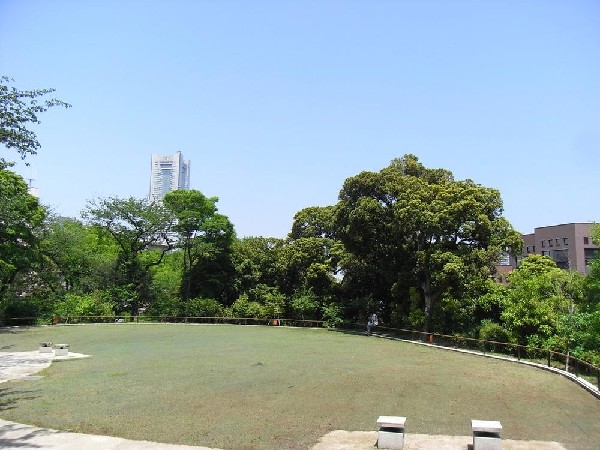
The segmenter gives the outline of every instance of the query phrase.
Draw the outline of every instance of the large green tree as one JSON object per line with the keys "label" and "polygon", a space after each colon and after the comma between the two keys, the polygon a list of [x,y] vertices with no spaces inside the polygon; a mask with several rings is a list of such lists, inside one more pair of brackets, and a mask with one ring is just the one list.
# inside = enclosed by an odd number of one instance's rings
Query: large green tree
{"label": "large green tree", "polygon": [[101,227],[111,234],[119,248],[119,252],[113,276],[113,281],[118,293],[119,310],[127,309],[133,314],[137,313],[140,307],[147,307],[153,299],[150,268],[161,263],[165,253],[173,248],[174,242],[172,231],[174,220],[172,212],[160,204],[143,199],[128,198],[124,199],[112,197],[107,199],[101,199],[90,201],[83,213],[83,217],[87,220],[89,224]]}
{"label": "large green tree", "polygon": [[509,285],[502,310],[501,317],[506,326],[521,344],[543,345],[564,350],[567,345],[567,339],[571,331],[567,329],[570,315],[579,311],[583,300],[583,275],[576,272],[568,271],[558,268],[553,260],[549,256],[529,255],[509,276]]}
{"label": "large green tree", "polygon": [[40,250],[45,258],[43,266],[46,279],[54,278],[53,282],[67,291],[75,291],[79,293],[89,293],[98,289],[102,289],[110,278],[110,274],[119,250],[114,240],[105,229],[86,225],[75,219],[55,216],[50,216],[46,222],[39,244]]}
{"label": "large green tree", "polygon": [[424,330],[430,331],[434,309],[444,293],[451,291],[458,297],[463,286],[475,279],[484,280],[492,274],[494,265],[504,252],[518,253],[522,244],[521,238],[502,215],[502,201],[498,190],[484,187],[470,180],[455,180],[451,172],[441,169],[429,169],[422,165],[414,155],[404,155],[379,172],[363,172],[346,180],[340,193],[336,213],[336,234],[348,250],[371,271],[371,285],[385,306],[389,308],[394,297],[407,296],[408,288],[415,287],[420,291],[424,304]]}
{"label": "large green tree", "polygon": [[179,235],[178,245],[183,252],[182,285],[181,293],[185,301],[197,296],[220,297],[228,297],[232,289],[234,269],[231,260],[231,248],[235,233],[233,226],[226,216],[217,213],[218,197],[207,197],[198,190],[177,190],[167,194],[164,199],[165,206],[175,213],[176,221],[172,229]]}
{"label": "large green tree", "polygon": [[46,213],[45,209],[40,205],[37,198],[29,194],[26,182],[18,175],[6,169],[0,169],[0,299],[18,273],[30,270],[35,261],[40,257],[37,247],[38,239],[37,233],[41,230]]}
{"label": "large green tree", "polygon": [[[8,149],[14,149],[23,160],[29,155],[35,155],[41,146],[30,126],[40,123],[39,115],[52,107],[59,106],[67,108],[71,105],[55,98],[46,98],[56,90],[52,89],[20,90],[9,84],[14,80],[3,75],[0,79],[0,142]],[[0,167],[6,167],[14,163],[0,156]]]}

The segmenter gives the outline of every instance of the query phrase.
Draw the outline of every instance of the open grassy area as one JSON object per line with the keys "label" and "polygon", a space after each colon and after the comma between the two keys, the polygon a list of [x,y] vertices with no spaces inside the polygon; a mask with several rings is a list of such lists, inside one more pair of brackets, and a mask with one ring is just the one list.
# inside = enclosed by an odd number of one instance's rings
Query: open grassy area
{"label": "open grassy area", "polygon": [[504,438],[560,441],[571,448],[594,448],[600,440],[600,401],[577,385],[557,375],[525,366],[400,342],[324,330],[222,325],[104,324],[99,325],[61,326],[0,330],[0,351],[35,350],[41,341],[71,344],[71,351],[93,355],[85,359],[55,362],[42,373],[46,377],[35,381],[13,381],[0,385],[0,417],[7,420],[72,431],[117,436],[133,439],[234,449],[308,448],[331,430],[374,430],[378,415],[407,415],[407,432],[434,434],[470,435],[470,419],[501,420]]}

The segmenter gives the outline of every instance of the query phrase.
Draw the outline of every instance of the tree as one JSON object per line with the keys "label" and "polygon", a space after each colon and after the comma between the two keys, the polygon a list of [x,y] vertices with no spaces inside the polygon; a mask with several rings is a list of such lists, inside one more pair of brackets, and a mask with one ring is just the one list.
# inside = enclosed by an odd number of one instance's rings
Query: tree
{"label": "tree", "polygon": [[[54,89],[39,89],[28,91],[23,91],[9,85],[13,80],[3,75],[0,79],[0,142],[8,149],[15,149],[23,161],[29,155],[35,155],[41,146],[35,133],[28,128],[32,124],[41,124],[38,115],[57,105],[68,109],[71,105],[55,98],[45,99],[39,103],[39,99],[54,92]],[[0,156],[0,168],[4,168],[14,164]]]}
{"label": "tree", "polygon": [[186,301],[194,297],[201,296],[210,298],[216,295],[222,296],[227,289],[226,284],[233,284],[233,266],[231,262],[231,247],[235,234],[234,227],[225,215],[217,214],[217,197],[207,197],[197,190],[177,190],[167,194],[164,199],[165,206],[173,212],[177,220],[173,228],[179,235],[179,246],[184,252],[182,274],[182,297]]}
{"label": "tree", "polygon": [[173,248],[173,238],[171,232],[174,221],[173,214],[159,203],[151,202],[145,199],[136,199],[131,197],[126,199],[112,197],[107,199],[100,199],[89,202],[83,216],[90,224],[104,228],[112,235],[119,247],[119,253],[114,273],[114,281],[121,304],[121,308],[128,308],[132,314],[137,314],[139,308],[148,306],[152,300],[150,267],[160,264],[166,252]]}
{"label": "tree", "polygon": [[484,280],[492,273],[493,267],[504,252],[517,253],[522,245],[521,237],[502,216],[502,200],[497,190],[481,186],[470,180],[458,181],[445,169],[429,169],[423,166],[415,155],[405,155],[377,173],[365,172],[346,180],[340,193],[336,213],[336,234],[348,250],[373,272],[372,279],[382,287],[378,290],[389,307],[392,293],[406,295],[411,285],[419,289],[424,302],[425,330],[431,330],[434,307],[445,292],[452,292],[459,299],[461,287],[475,279]]}
{"label": "tree", "polygon": [[539,346],[546,346],[563,349],[567,348],[567,338],[571,334],[567,328],[568,322],[562,319],[568,319],[571,314],[576,312],[583,298],[583,276],[576,272],[565,271],[557,267],[555,262],[547,256],[535,255],[529,255],[509,276],[509,286],[501,315],[507,329],[513,333],[521,344],[527,343]]}
{"label": "tree", "polygon": [[43,267],[46,272],[53,272],[47,274],[46,278],[54,277],[54,283],[59,285],[67,291],[75,291],[81,293],[89,293],[104,287],[109,278],[110,273],[118,254],[116,243],[104,229],[95,227],[86,226],[76,219],[51,216],[46,223],[39,245],[40,250],[46,261]]}
{"label": "tree", "polygon": [[295,214],[291,231],[289,235],[289,239],[310,238],[328,238],[330,239],[334,237],[334,207],[330,206],[324,207],[309,207],[301,210]]}
{"label": "tree", "polygon": [[279,253],[285,242],[283,239],[277,238],[255,237],[245,237],[245,238],[234,241],[232,257],[236,273],[236,288],[238,295],[246,294],[260,284],[273,287],[277,286],[278,282],[278,276],[276,268]]}
{"label": "tree", "polygon": [[38,239],[37,234],[41,229],[46,213],[45,209],[40,205],[36,197],[29,195],[26,182],[18,175],[6,169],[0,169],[0,298],[15,278],[18,273],[30,270],[35,261],[39,259],[37,248]]}
{"label": "tree", "polygon": [[200,235],[195,238],[194,247],[199,255],[195,263],[190,269],[189,277],[191,286],[190,297],[200,297],[217,299],[228,306],[235,300],[235,269],[232,257],[233,251],[232,247],[235,239],[235,233],[233,225],[225,215],[216,214],[204,222],[200,228]]}

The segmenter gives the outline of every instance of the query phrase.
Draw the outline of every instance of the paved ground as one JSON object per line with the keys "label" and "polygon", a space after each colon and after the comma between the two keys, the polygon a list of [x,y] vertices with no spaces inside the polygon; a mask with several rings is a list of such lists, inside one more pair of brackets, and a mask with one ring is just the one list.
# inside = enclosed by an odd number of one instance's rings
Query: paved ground
{"label": "paved ground", "polygon": [[[0,449],[9,449],[74,450],[91,449],[114,450],[211,450],[205,447],[164,444],[145,441],[135,441],[112,437],[63,432],[24,425],[0,419]],[[70,352],[69,355],[57,357],[52,353],[33,352],[0,352],[0,382],[16,379],[27,379],[50,365],[54,359],[63,359],[84,358],[89,356]],[[377,438],[377,431],[347,431],[339,430],[326,434],[312,450],[374,450]],[[404,450],[471,450],[472,436],[436,436],[406,433]],[[502,450],[567,450],[562,445],[554,442],[520,441],[502,439]]]}

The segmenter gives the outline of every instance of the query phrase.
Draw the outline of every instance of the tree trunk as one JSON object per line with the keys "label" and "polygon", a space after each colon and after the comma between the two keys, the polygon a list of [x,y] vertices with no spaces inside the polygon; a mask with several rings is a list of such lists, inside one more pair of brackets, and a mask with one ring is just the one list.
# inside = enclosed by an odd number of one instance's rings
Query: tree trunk
{"label": "tree trunk", "polygon": [[424,313],[425,318],[423,331],[427,333],[431,332],[431,326],[433,310],[434,296],[431,290],[431,282],[429,277],[426,277],[421,286],[423,290],[425,304]]}

